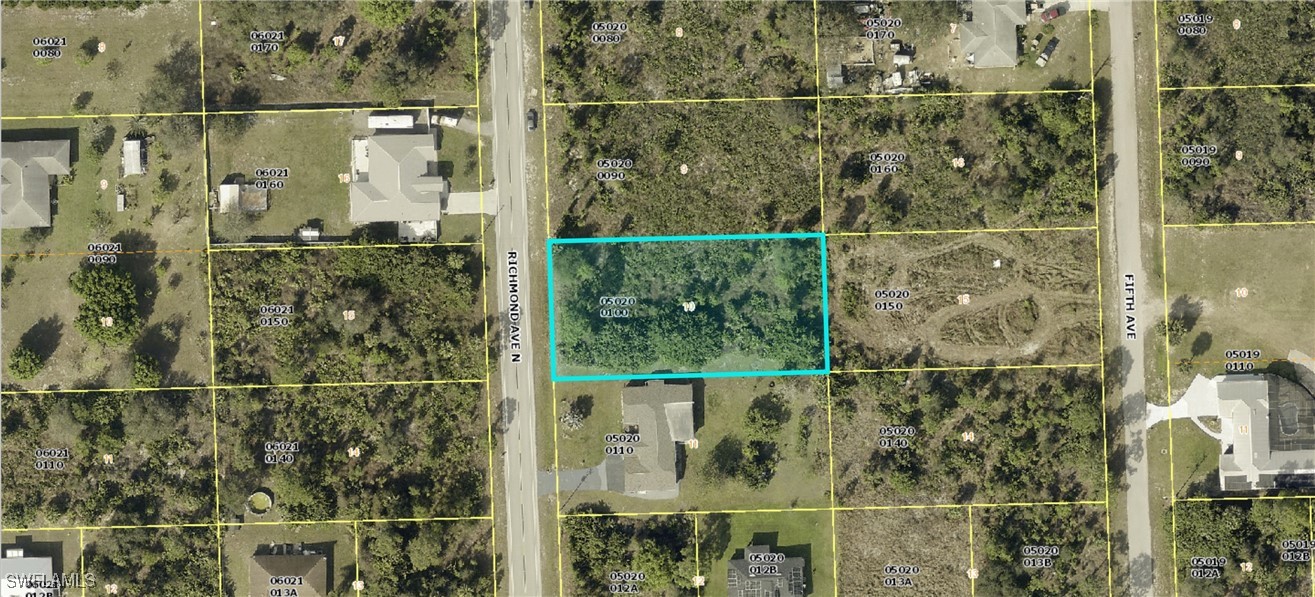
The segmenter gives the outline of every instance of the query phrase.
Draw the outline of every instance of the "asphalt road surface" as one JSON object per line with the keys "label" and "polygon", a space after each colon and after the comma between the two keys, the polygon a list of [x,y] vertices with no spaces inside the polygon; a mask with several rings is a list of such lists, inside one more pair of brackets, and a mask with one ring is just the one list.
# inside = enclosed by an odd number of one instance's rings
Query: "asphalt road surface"
{"label": "asphalt road surface", "polygon": [[[1153,595],[1154,563],[1151,550],[1151,529],[1146,448],[1146,401],[1144,381],[1145,367],[1143,340],[1150,332],[1149,313],[1141,308],[1142,298],[1149,295],[1142,261],[1140,207],[1138,183],[1138,134],[1136,111],[1136,79],[1134,63],[1134,32],[1131,0],[1112,0],[1108,5],[1110,14],[1113,146],[1117,161],[1113,174],[1115,248],[1119,279],[1117,291],[1125,302],[1129,296],[1126,284],[1132,283],[1132,305],[1122,302],[1117,321],[1121,324],[1119,365],[1123,379],[1121,401],[1125,424],[1124,439],[1127,447],[1125,469],[1129,578],[1128,594],[1137,597]],[[1135,338],[1127,332],[1128,317],[1134,317]]]}
{"label": "asphalt road surface", "polygon": [[535,415],[534,349],[529,331],[533,310],[527,307],[530,259],[526,144],[537,135],[526,131],[525,76],[521,25],[523,2],[490,2],[489,33],[492,49],[493,165],[497,206],[495,218],[496,250],[488,255],[498,289],[498,307],[501,338],[499,369],[504,398],[503,440],[506,502],[506,591],[513,597],[536,597],[544,595],[541,573],[542,552],[540,543]]}

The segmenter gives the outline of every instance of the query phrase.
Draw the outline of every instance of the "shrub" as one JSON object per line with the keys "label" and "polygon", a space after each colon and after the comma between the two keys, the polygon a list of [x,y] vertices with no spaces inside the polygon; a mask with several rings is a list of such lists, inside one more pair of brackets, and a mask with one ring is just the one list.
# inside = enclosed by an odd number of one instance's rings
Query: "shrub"
{"label": "shrub", "polygon": [[44,360],[31,349],[20,345],[13,350],[9,356],[8,367],[9,374],[14,378],[20,380],[29,380],[36,376],[44,366]]}

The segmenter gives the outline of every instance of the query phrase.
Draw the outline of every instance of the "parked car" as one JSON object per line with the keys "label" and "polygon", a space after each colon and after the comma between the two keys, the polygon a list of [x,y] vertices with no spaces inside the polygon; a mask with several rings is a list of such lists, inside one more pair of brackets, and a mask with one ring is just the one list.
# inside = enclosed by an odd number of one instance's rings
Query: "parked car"
{"label": "parked car", "polygon": [[535,131],[537,127],[537,120],[538,118],[537,111],[531,108],[527,113],[526,119],[527,123],[527,129],[530,131]]}

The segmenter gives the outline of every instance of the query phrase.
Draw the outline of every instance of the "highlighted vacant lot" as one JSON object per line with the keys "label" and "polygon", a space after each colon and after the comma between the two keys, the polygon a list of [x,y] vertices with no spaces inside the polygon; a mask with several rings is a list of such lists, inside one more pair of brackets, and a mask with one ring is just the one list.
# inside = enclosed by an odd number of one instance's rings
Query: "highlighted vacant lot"
{"label": "highlighted vacant lot", "polygon": [[825,262],[825,239],[819,234],[769,234],[763,235],[605,239],[549,239],[548,244],[550,323],[553,380],[562,381],[687,377],[694,373],[710,377],[759,376],[777,374],[822,374],[828,370]]}

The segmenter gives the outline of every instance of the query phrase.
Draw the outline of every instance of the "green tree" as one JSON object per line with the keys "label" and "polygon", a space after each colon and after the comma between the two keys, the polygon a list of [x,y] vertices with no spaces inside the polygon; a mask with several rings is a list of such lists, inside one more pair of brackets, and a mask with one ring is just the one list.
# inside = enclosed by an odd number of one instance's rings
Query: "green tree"
{"label": "green tree", "polygon": [[79,332],[89,339],[105,344],[122,345],[132,342],[141,330],[142,321],[138,313],[137,289],[128,273],[116,265],[96,265],[82,268],[70,278],[70,286],[83,300],[74,323]]}
{"label": "green tree", "polygon": [[362,0],[358,5],[361,15],[366,21],[379,28],[390,30],[398,28],[406,22],[411,16],[414,3],[409,0]]}
{"label": "green tree", "polygon": [[36,352],[25,346],[20,345],[10,353],[8,363],[9,374],[14,378],[20,380],[29,380],[36,376],[44,366],[44,361]]}
{"label": "green tree", "polygon": [[751,439],[766,442],[773,442],[783,426],[791,418],[791,411],[783,397],[778,394],[764,394],[754,399],[745,414],[745,429]]}
{"label": "green tree", "polygon": [[144,388],[159,388],[162,378],[162,373],[159,363],[154,359],[146,355],[139,354],[134,356],[133,363],[132,382],[135,387]]}

